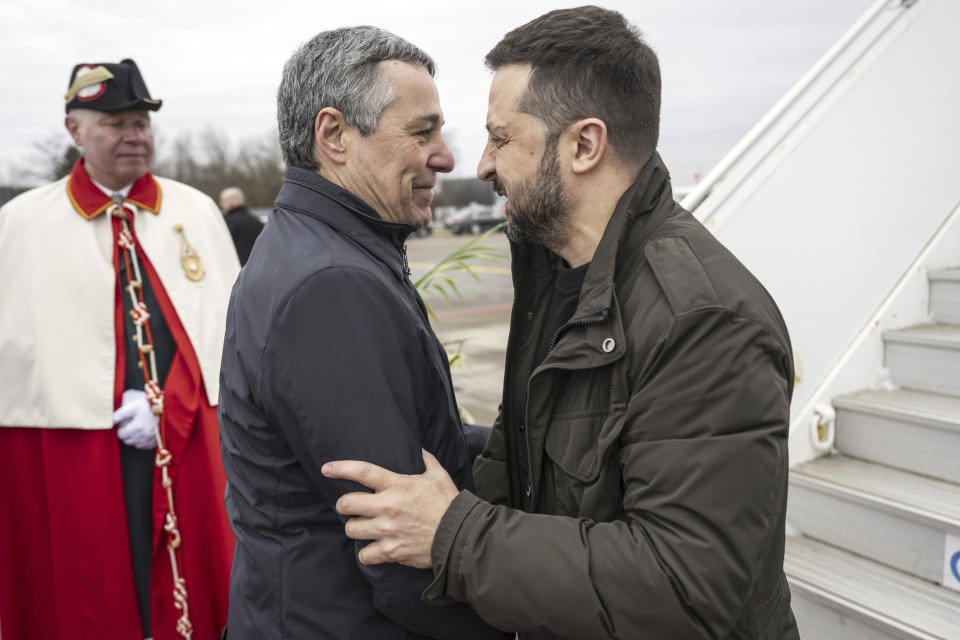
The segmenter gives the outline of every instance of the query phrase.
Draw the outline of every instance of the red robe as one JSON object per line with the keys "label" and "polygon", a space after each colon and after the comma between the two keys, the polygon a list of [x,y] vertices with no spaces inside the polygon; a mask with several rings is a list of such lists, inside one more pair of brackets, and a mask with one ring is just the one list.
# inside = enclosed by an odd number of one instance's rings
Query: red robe
{"label": "red robe", "polygon": [[[0,428],[0,574],[0,636],[6,640],[88,639],[135,640],[143,637],[134,585],[116,429],[96,430],[5,427]],[[166,446],[173,456],[170,472],[182,541],[181,554],[194,640],[217,639],[226,620],[229,577],[234,543],[223,505],[225,481],[220,457],[216,407],[211,406],[203,386],[197,357],[161,281],[143,253],[140,260],[177,347],[165,385]],[[154,547],[150,579],[152,630],[155,640],[174,640],[182,637],[175,631],[178,613],[173,604],[172,573],[162,526],[167,509],[166,493],[161,486],[159,469],[155,468],[153,499]],[[115,296],[117,349],[114,407],[119,407],[125,364],[120,282]]]}

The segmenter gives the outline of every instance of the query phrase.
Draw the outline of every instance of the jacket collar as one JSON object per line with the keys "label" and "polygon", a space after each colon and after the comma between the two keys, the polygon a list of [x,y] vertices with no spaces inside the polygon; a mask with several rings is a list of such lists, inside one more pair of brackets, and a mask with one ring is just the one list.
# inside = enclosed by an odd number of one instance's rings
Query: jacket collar
{"label": "jacket collar", "polygon": [[591,315],[612,307],[613,281],[618,254],[628,236],[631,244],[638,243],[652,231],[670,211],[670,207],[658,207],[660,203],[673,201],[668,171],[658,153],[654,152],[650,160],[646,163],[635,181],[622,195],[609,221],[596,250],[585,278],[582,291],[586,293],[580,302],[575,316]]}
{"label": "jacket collar", "polygon": [[[674,209],[668,171],[655,153],[640,172],[634,183],[623,193],[605,229],[586,274],[577,308],[566,326],[580,324],[584,333],[584,341],[559,341],[541,367],[562,366],[566,367],[595,366],[613,361],[623,356],[625,343],[622,317],[615,297],[614,276],[620,259],[642,247],[642,240]],[[547,249],[528,243],[512,244],[515,287],[519,295],[535,295],[552,287],[556,277],[556,260]],[[614,349],[601,348],[608,337],[614,340]]]}
{"label": "jacket collar", "polygon": [[403,248],[406,238],[415,230],[412,226],[383,220],[373,208],[355,195],[314,172],[291,166],[286,172],[283,184],[275,202],[276,206],[316,218],[335,228],[381,261],[401,280],[408,274],[403,259]]}
{"label": "jacket collar", "polygon": [[[83,165],[82,155],[74,165],[69,176],[66,187],[69,199],[77,212],[86,220],[90,220],[101,214],[115,202],[97,187],[89,177]],[[147,172],[134,183],[125,201],[155,214],[159,212],[162,196],[159,185],[151,173]]]}
{"label": "jacket collar", "polygon": [[[613,282],[618,254],[628,234],[631,243],[642,240],[670,211],[670,207],[657,207],[662,201],[672,202],[672,191],[669,181],[669,174],[658,153],[654,152],[650,160],[644,165],[635,181],[621,196],[603,234],[589,266],[582,288],[583,293],[572,319],[580,318],[606,312],[611,309],[614,286]],[[510,244],[515,268],[514,286],[520,286],[524,278],[534,277],[552,282],[555,278],[555,259],[550,251],[540,246],[526,242]]]}

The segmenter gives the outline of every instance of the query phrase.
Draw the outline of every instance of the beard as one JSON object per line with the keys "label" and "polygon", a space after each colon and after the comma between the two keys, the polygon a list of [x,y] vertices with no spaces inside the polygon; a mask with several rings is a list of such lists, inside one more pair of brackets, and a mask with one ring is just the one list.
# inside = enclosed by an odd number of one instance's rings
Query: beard
{"label": "beard", "polygon": [[556,139],[546,143],[544,154],[533,176],[517,184],[508,195],[510,204],[510,212],[505,230],[507,237],[514,242],[531,242],[545,247],[556,252],[568,242],[572,233],[571,228],[571,207],[560,178]]}

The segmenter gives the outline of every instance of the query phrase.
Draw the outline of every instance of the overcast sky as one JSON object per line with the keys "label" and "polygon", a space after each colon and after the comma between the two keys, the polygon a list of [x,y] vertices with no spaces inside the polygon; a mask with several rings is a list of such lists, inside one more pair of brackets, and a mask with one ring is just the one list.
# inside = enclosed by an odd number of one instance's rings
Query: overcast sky
{"label": "overcast sky", "polygon": [[[437,81],[446,120],[445,133],[456,155],[455,176],[473,175],[483,142],[489,75],[481,63],[486,52],[509,30],[549,10],[580,3],[504,0],[471,3],[410,0],[359,0],[340,2],[269,0],[222,2],[171,0],[0,0],[0,61],[0,183],[17,175],[35,158],[34,143],[60,135],[68,141],[63,125],[63,97],[73,64],[81,62],[114,62],[129,56],[137,61],[153,96],[165,102],[153,119],[162,145],[181,132],[215,127],[237,143],[275,135],[275,92],[283,64],[297,46],[320,31],[342,26],[371,23],[403,36],[427,51],[439,65]],[[677,184],[692,184],[695,172],[707,172],[875,1],[871,0],[619,0],[600,3],[620,11],[642,31],[660,58],[663,81],[661,152]]]}

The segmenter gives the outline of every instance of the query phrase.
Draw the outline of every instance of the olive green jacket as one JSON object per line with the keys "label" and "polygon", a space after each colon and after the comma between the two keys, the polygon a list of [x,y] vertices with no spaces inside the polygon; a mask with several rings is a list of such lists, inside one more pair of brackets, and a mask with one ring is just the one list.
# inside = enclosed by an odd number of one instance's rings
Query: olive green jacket
{"label": "olive green jacket", "polygon": [[488,445],[474,466],[477,493],[461,492],[443,517],[432,550],[435,579],[423,596],[430,603],[466,601],[488,622],[526,638],[742,638],[780,640],[799,637],[782,568],[788,467],[787,442],[793,369],[788,332],[773,300],[757,280],[700,223],[673,201],[667,170],[656,154],[621,198],[588,269],[576,312],[555,339],[555,346],[541,365],[534,367],[540,327],[555,279],[555,259],[538,246],[513,246],[515,298],[507,350],[503,402]]}

